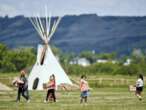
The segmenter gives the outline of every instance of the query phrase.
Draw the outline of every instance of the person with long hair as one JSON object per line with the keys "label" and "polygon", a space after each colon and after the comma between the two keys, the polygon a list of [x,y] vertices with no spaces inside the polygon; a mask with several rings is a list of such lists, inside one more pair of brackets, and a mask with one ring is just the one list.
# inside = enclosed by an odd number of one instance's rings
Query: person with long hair
{"label": "person with long hair", "polygon": [[85,103],[87,103],[87,99],[89,95],[89,88],[87,80],[86,81],[86,76],[84,75],[82,75],[80,81],[80,85],[81,97],[80,102],[81,104],[84,100]]}
{"label": "person with long hair", "polygon": [[144,85],[144,79],[142,74],[139,74],[138,78],[136,82],[136,93],[135,91],[136,96],[140,99],[138,100],[142,100],[142,93]]}
{"label": "person with long hair", "polygon": [[44,102],[46,103],[48,100],[49,99],[51,98],[51,100],[52,98],[55,103],[56,101],[56,94],[55,96],[56,84],[55,75],[53,73],[50,77],[49,81],[47,85],[47,90],[48,88],[46,98]]}
{"label": "person with long hair", "polygon": [[20,99],[21,95],[28,101],[26,102],[30,102],[29,94],[28,89],[28,81],[26,77],[26,72],[23,70],[22,69],[20,76],[16,81],[15,83],[17,83],[18,91],[17,93],[17,97],[16,101],[19,102],[20,102]]}

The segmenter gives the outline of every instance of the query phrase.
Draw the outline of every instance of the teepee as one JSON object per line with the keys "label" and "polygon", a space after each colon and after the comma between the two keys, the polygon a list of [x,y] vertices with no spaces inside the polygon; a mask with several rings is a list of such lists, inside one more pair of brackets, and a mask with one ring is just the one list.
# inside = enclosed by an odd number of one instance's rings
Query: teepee
{"label": "teepee", "polygon": [[28,86],[29,90],[34,90],[32,89],[41,90],[43,89],[43,84],[49,81],[49,79],[50,75],[54,74],[56,78],[56,83],[57,85],[64,84],[71,84],[72,86],[72,83],[69,78],[65,72],[62,68],[55,56],[53,54],[49,45],[49,42],[51,38],[55,32],[61,19],[60,16],[58,19],[52,20],[51,17],[47,17],[47,13],[45,18],[40,18],[39,16],[31,18],[30,19],[31,22],[41,38],[42,39],[44,43],[43,45],[39,44],[38,47],[37,54],[37,58],[36,62],[33,67],[28,78]]}

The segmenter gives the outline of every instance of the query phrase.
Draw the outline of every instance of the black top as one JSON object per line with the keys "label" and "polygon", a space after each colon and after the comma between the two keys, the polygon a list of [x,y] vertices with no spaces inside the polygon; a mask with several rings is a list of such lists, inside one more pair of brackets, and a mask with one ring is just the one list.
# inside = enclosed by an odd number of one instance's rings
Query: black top
{"label": "black top", "polygon": [[19,87],[25,89],[29,88],[28,87],[28,82],[26,77],[20,77],[20,80],[24,82],[23,84],[19,84]]}

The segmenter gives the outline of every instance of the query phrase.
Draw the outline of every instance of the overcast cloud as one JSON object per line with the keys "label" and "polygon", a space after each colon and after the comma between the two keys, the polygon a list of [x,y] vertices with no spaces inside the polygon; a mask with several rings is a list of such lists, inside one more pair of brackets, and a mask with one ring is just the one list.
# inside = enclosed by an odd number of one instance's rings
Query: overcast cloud
{"label": "overcast cloud", "polygon": [[45,10],[44,6],[47,5],[48,11],[52,13],[55,17],[57,15],[62,16],[68,14],[76,14],[91,13],[95,13],[99,15],[106,15],[125,16],[146,16],[146,0],[0,0],[0,16],[4,16],[7,15],[11,16],[20,15],[31,16],[37,13],[39,13],[44,14],[44,10]]}

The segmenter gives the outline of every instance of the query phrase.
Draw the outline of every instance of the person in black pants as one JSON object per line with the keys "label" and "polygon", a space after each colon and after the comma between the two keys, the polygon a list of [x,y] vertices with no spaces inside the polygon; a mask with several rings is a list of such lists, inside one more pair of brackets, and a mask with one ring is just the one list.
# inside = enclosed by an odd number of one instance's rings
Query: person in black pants
{"label": "person in black pants", "polygon": [[139,74],[138,78],[136,82],[136,93],[135,91],[136,96],[140,99],[138,100],[142,100],[142,94],[144,86],[144,78],[142,74]]}
{"label": "person in black pants", "polygon": [[55,90],[53,89],[49,89],[47,93],[46,100],[47,102],[49,98],[49,100],[52,100],[55,102],[56,102]]}
{"label": "person in black pants", "polygon": [[18,85],[18,89],[17,100],[15,101],[20,102],[20,100],[21,94],[27,101],[28,103],[30,101],[29,97],[28,86],[28,81],[25,75],[26,74],[25,71],[21,71],[20,79],[17,81]]}
{"label": "person in black pants", "polygon": [[45,101],[44,100],[45,104],[48,100],[49,99],[50,101],[50,99],[54,101],[55,102],[56,102],[55,89],[56,88],[55,75],[53,73],[50,77],[50,80],[48,84],[48,89]]}

